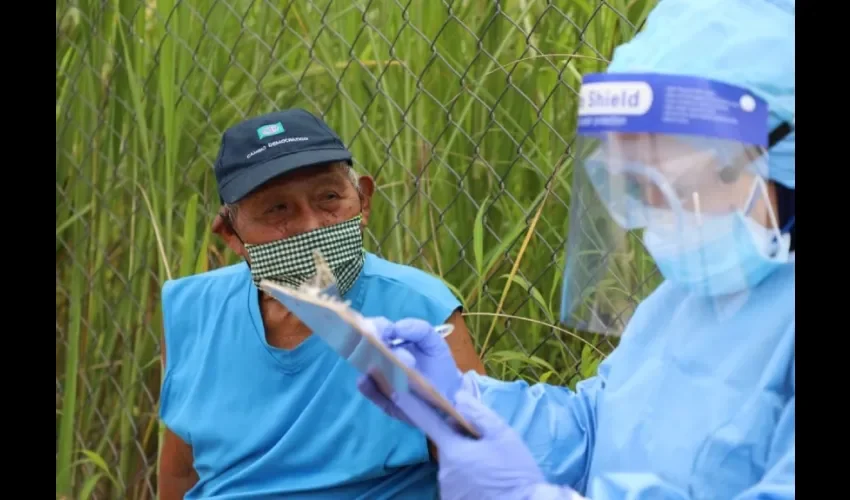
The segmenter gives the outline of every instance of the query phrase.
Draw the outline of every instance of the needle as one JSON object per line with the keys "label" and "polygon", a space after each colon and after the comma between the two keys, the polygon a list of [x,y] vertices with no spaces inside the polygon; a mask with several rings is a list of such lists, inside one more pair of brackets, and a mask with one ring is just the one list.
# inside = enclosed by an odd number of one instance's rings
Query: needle
{"label": "needle", "polygon": [[[453,332],[454,327],[450,324],[445,324],[435,327],[436,333],[445,339],[447,337]],[[390,341],[389,344],[391,347],[395,347],[410,343],[403,339],[397,338]]]}

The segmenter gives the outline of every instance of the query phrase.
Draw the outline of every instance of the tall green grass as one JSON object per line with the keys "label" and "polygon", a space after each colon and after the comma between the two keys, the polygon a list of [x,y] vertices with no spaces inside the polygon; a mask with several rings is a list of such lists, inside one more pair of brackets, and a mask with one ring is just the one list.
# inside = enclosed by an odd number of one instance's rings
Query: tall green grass
{"label": "tall green grass", "polygon": [[159,430],[157,411],[161,325],[159,290],[163,280],[237,262],[210,234],[210,217],[218,206],[211,167],[224,129],[247,116],[296,105],[321,114],[352,148],[358,169],[374,176],[378,186],[366,247],[391,260],[414,265],[443,278],[463,301],[473,334],[493,375],[571,384],[590,375],[611,345],[555,327],[572,165],[565,153],[574,134],[576,93],[582,73],[604,70],[614,48],[632,36],[653,5],[654,0],[521,0],[399,1],[120,0],[57,1],[56,103],[57,497],[152,499]]}

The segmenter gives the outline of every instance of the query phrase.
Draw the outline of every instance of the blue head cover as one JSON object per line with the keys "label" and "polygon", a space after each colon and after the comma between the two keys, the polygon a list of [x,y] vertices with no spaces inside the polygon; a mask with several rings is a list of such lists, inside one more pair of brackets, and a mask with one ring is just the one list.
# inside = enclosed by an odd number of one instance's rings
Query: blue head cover
{"label": "blue head cover", "polygon": [[[629,42],[618,47],[608,68],[608,73],[650,72],[693,76],[712,79],[747,88],[767,101],[770,109],[768,129],[772,130],[784,121],[794,124],[795,110],[795,0],[661,0],[648,17],[645,28]],[[769,178],[791,189],[795,189],[795,136],[793,131],[769,151]]]}

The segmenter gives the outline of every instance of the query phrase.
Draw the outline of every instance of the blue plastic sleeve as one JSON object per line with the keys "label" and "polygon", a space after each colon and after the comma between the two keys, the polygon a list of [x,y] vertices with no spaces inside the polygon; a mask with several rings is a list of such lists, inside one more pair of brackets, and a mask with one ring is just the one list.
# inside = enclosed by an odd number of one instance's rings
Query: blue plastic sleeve
{"label": "blue plastic sleeve", "polygon": [[610,132],[685,135],[722,139],[766,147],[768,138],[768,106],[766,102],[746,89],[717,81],[688,76],[654,74],[597,73],[584,76],[579,98],[578,131],[579,135],[596,136]]}

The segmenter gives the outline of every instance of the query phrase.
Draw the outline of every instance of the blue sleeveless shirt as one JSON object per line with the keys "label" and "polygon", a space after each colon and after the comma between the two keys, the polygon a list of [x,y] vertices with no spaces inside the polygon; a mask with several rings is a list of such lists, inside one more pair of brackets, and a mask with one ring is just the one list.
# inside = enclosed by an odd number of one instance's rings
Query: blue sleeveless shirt
{"label": "blue sleeveless shirt", "polygon": [[[160,402],[160,416],[166,426],[191,446],[199,481],[188,493],[185,499],[259,499],[284,498],[327,499],[437,498],[436,466],[430,462],[426,439],[420,431],[389,417],[360,394],[356,387],[357,371],[314,335],[291,350],[278,349],[267,343],[259,307],[258,288],[253,284],[248,266],[244,263],[166,282],[162,290],[166,363]],[[461,304],[440,280],[414,268],[389,262],[368,253],[363,271],[344,299],[365,316],[384,316],[393,321],[415,316],[437,325],[445,321]]]}

